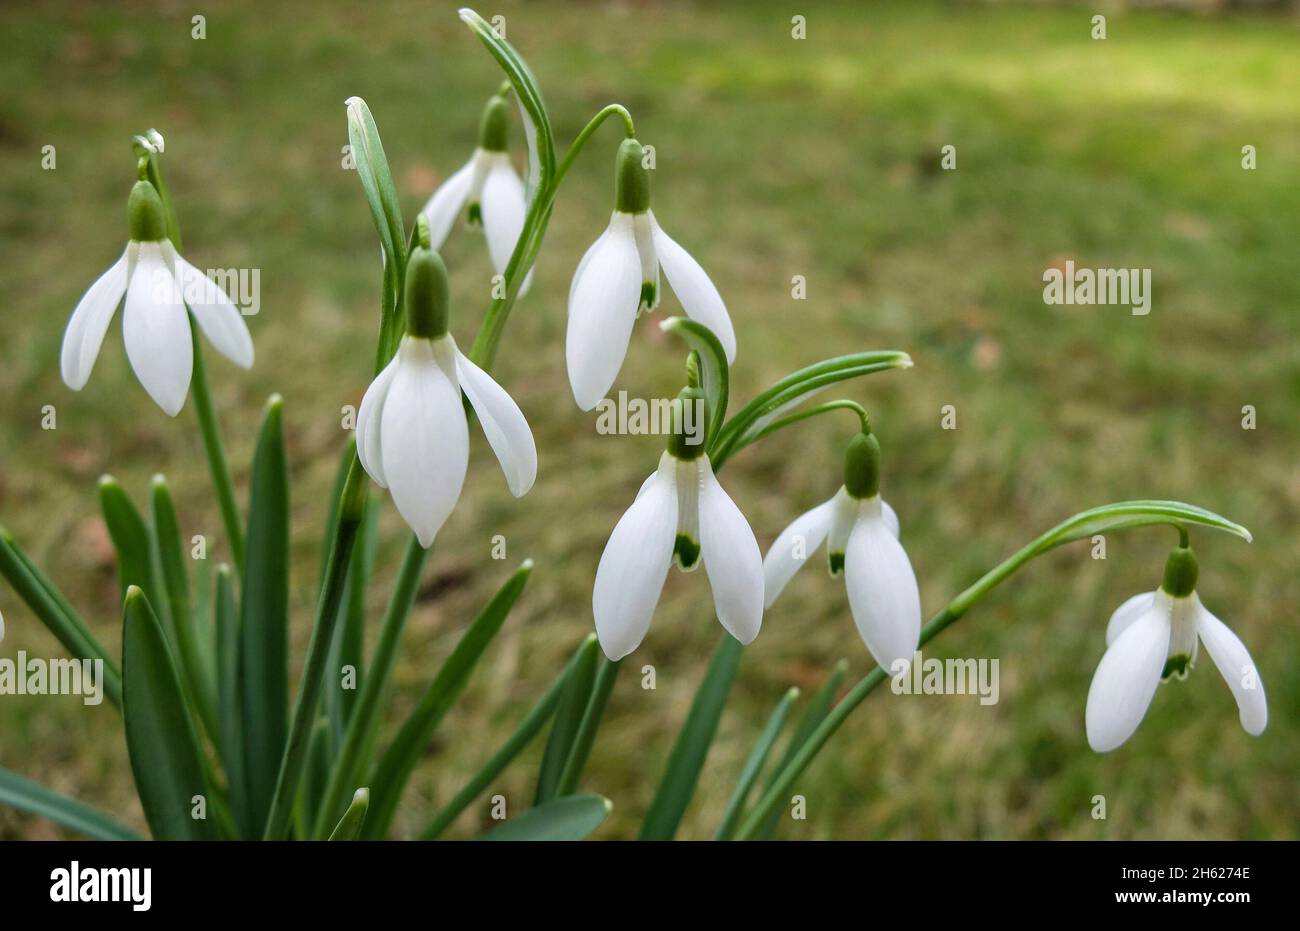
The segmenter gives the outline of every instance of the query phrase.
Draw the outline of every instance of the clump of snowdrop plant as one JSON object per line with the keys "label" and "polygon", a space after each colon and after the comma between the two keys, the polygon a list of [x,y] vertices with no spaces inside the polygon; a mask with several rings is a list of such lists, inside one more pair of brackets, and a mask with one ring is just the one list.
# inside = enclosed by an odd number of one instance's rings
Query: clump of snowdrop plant
{"label": "clump of snowdrop plant", "polygon": [[[1187,675],[1203,643],[1237,699],[1244,729],[1258,735],[1268,720],[1263,688],[1244,644],[1200,604],[1188,534],[1196,526],[1251,538],[1243,526],[1181,501],[1131,500],[1080,511],[1021,547],[921,624],[921,597],[895,514],[880,496],[882,450],[862,404],[845,398],[809,405],[813,395],[854,378],[911,367],[906,352],[858,351],[812,363],[778,380],[727,416],[737,337],[719,291],[694,259],[663,232],[650,209],[649,170],[629,111],[615,103],[599,110],[561,157],[539,89],[519,54],[474,12],[460,15],[510,80],[485,106],[477,151],[427,203],[409,239],[375,119],[360,97],[345,101],[349,141],[384,258],[374,363],[353,436],[341,441],[336,485],[325,510],[320,580],[308,580],[316,604],[309,643],[296,677],[289,669],[289,474],[280,397],[268,399],[249,472],[246,509],[239,506],[192,319],[217,350],[243,368],[253,363],[252,341],[241,317],[221,289],[184,287],[198,272],[182,258],[179,227],[161,170],[162,138],[155,130],[132,138],[137,180],[129,201],[129,245],[74,309],[63,343],[61,372],[72,389],[84,387],[117,306],[125,295],[123,330],[130,364],[154,402],[173,417],[191,393],[225,533],[210,559],[189,559],[169,483],[155,476],[143,510],[111,475],[101,478],[96,494],[119,561],[123,651],[110,656],[70,601],[9,533],[0,529],[0,575],[73,657],[104,661],[104,693],[117,709],[149,833],[162,839],[441,837],[549,723],[533,804],[487,834],[499,838],[585,837],[602,822],[612,802],[582,791],[584,770],[623,662],[645,639],[669,569],[703,566],[722,635],[642,823],[641,838],[673,838],[688,807],[744,649],[765,627],[803,622],[781,607],[762,619],[808,556],[825,543],[831,575],[844,575],[850,613],[876,667],[835,702],[840,673],[831,674],[781,763],[765,765],[793,696],[782,698],[715,831],[720,840],[770,837],[778,811],[811,762],[894,665],[957,621],[1001,582],[1045,551],[1098,534],[1164,524],[1181,534],[1160,588],[1124,602],[1111,620],[1077,735],[1102,752],[1129,740],[1162,680]],[[641,371],[622,371],[639,315],[659,305],[661,269],[685,312],[659,324],[688,348],[688,385],[673,402],[677,417],[661,458],[591,564],[593,627],[511,738],[427,821],[403,806],[404,790],[444,716],[489,649],[536,567],[526,559],[473,618],[395,732],[386,726],[387,697],[404,630],[435,536],[441,550],[479,544],[440,534],[467,478],[469,419],[478,419],[516,498],[537,478],[537,451],[523,411],[489,374],[515,301],[527,286],[561,183],[610,117],[623,124],[615,159],[615,209],[608,228],[574,265],[565,345],[542,348],[564,363],[577,405],[587,411],[621,378],[655,392]],[[861,420],[844,457],[842,488],[777,534],[764,561],[753,528],[717,478],[731,457],[778,432],[845,409]],[[450,332],[449,271],[436,253],[461,213],[484,226],[493,267],[503,280],[464,353]],[[100,839],[136,837],[116,818],[0,768],[0,799]],[[367,607],[383,497],[383,487],[412,533],[376,631],[368,631]],[[506,150],[509,93],[517,100],[529,149],[526,185],[517,176]],[[627,462],[629,495],[643,467]],[[844,650],[864,649],[849,635]]]}

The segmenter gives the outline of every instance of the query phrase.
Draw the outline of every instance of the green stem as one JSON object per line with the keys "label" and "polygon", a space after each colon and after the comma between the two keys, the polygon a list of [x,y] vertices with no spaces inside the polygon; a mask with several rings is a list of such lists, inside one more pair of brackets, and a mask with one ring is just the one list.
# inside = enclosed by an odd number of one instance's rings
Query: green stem
{"label": "green stem", "polygon": [[491,304],[469,353],[469,357],[486,370],[491,368],[507,320],[516,300],[518,289],[536,257],[550,219],[552,207],[561,182],[591,136],[608,117],[617,114],[622,118],[628,137],[635,135],[632,120],[627,110],[619,104],[610,104],[597,113],[576,137],[551,178],[544,179],[531,204],[522,230],[505,272],[506,294]]}
{"label": "green stem", "polygon": [[605,659],[598,672],[589,702],[585,710],[568,759],[565,764],[556,792],[557,796],[569,795],[576,791],[606,709],[615,682],[622,662]]}
{"label": "green stem", "polygon": [[442,810],[437,813],[420,835],[421,840],[436,840],[455,820],[519,754],[541,730],[553,714],[573,671],[594,635],[590,635],[580,646],[532,709],[517,730]]}
{"label": "green stem", "polygon": [[863,406],[851,400],[841,399],[835,401],[827,402],[779,419],[772,422],[755,434],[751,442],[755,442],[787,426],[829,412],[837,410],[850,410],[859,416],[862,433],[870,433],[869,417]]}
{"label": "green stem", "polygon": [[327,836],[351,792],[357,788],[357,783],[368,759],[380,709],[380,703],[391,675],[399,642],[416,595],[420,576],[430,551],[420,546],[418,540],[412,537],[401,566],[382,624],[372,658],[364,676],[316,818],[313,835],[319,838]]}
{"label": "green stem", "polygon": [[310,742],[312,727],[316,714],[327,660],[339,611],[354,543],[365,511],[366,479],[355,454],[341,500],[337,531],[299,688],[264,835],[267,840],[280,840],[287,836]]}

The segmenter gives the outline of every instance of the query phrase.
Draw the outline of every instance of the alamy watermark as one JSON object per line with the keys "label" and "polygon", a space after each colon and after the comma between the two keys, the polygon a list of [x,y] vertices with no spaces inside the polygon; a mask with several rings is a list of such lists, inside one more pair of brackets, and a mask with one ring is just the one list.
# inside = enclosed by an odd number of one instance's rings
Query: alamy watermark
{"label": "alamy watermark", "polygon": [[703,399],[679,404],[668,398],[629,398],[627,391],[619,391],[617,401],[604,397],[595,407],[597,413],[596,432],[602,435],[682,435],[687,445],[696,446],[704,442],[705,420],[705,404]]}
{"label": "alamy watermark", "polygon": [[177,268],[174,276],[171,271],[157,272],[151,291],[155,302],[165,304],[209,305],[230,302],[245,316],[254,316],[260,311],[260,268],[208,269],[205,273],[196,268]]}
{"label": "alamy watermark", "polygon": [[1066,260],[1064,268],[1050,267],[1043,274],[1043,299],[1046,304],[1113,305],[1130,305],[1132,315],[1148,315],[1151,309],[1151,268],[1077,268],[1072,260]]}
{"label": "alamy watermark", "polygon": [[910,660],[898,659],[891,663],[891,689],[895,694],[918,695],[979,695],[980,705],[993,705],[999,701],[1000,663],[998,659],[972,658],[925,659],[918,649]]}
{"label": "alamy watermark", "polygon": [[104,663],[102,658],[88,659],[29,657],[25,650],[18,650],[17,660],[0,656],[0,695],[81,695],[86,706],[98,705],[103,701]]}

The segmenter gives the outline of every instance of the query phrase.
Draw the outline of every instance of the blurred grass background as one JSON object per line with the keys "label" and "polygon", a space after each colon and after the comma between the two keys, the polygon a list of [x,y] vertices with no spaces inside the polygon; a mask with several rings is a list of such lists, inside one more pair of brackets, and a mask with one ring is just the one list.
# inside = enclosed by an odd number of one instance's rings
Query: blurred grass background
{"label": "blurred grass background", "polygon": [[[1300,237],[1300,28],[1285,16],[1206,17],[1109,9],[1108,39],[1089,39],[1091,8],[919,3],[498,3],[510,36],[538,75],[563,146],[603,103],[623,102],[658,155],[654,210],[718,283],[739,331],[735,404],[790,370],[826,356],[873,347],[909,350],[917,367],[852,383],[840,393],[868,404],[886,452],[885,493],[899,513],[928,616],[988,567],[1066,514],[1115,499],[1170,496],[1218,510],[1254,530],[1255,545],[1200,531],[1201,597],[1251,648],[1269,693],[1270,729],[1253,740],[1208,657],[1186,683],[1162,687],[1139,733],[1118,752],[1099,757],[1084,741],[1083,705],[1110,611],[1131,593],[1155,587],[1173,533],[1156,529],[1112,536],[1104,562],[1079,543],[1033,563],[932,645],[928,655],[1000,658],[1002,698],[871,696],[798,784],[809,817],[783,820],[778,836],[801,838],[1295,838],[1300,811],[1300,649],[1296,640],[1300,355],[1296,250]],[[79,295],[122,250],[132,133],[159,127],[188,257],[200,267],[260,267],[263,310],[250,321],[259,361],[250,374],[208,355],[229,453],[243,495],[259,408],[272,390],[284,394],[294,487],[294,678],[308,637],[327,495],[341,442],[340,408],[358,403],[369,378],[379,278],[374,234],[355,175],[340,169],[345,97],[363,95],[377,117],[408,219],[474,147],[479,108],[501,75],[446,3],[229,3],[207,13],[206,40],[191,39],[192,4],[86,2],[1,10],[0,257],[0,518],[116,649],[118,584],[95,496],[96,476],[111,470],[141,502],[151,473],[165,472],[177,494],[185,533],[222,537],[192,412],[166,420],[133,380],[115,323],[87,389],[75,397],[58,379],[59,339]],[[464,498],[440,538],[403,646],[388,723],[400,722],[475,611],[524,556],[538,561],[533,581],[463,699],[439,730],[397,816],[399,833],[415,832],[508,735],[590,625],[590,581],[607,535],[658,457],[659,438],[601,436],[572,403],[563,367],[564,300],[575,263],[609,218],[615,129],[611,123],[581,157],[560,195],[531,294],[514,310],[495,372],[530,417],[542,456],[536,489],[516,503],[477,431]],[[584,783],[616,803],[598,837],[633,837],[718,634],[703,576],[672,573],[648,640],[626,664]],[[761,722],[790,683],[811,691],[842,656],[854,681],[873,665],[850,620],[842,584],[808,568],[774,607],[746,658],[682,835],[710,836]],[[0,697],[0,763],[142,826],[116,711],[78,699]],[[792,517],[834,493],[850,418],[805,423],[736,458],[723,479],[765,548]],[[1082,266],[1151,267],[1154,309],[1043,305],[1042,270],[1070,257]],[[467,346],[485,307],[489,267],[481,238],[458,229],[444,253],[454,281],[454,333]],[[677,391],[682,354],[649,319],[639,324],[618,387],[648,397]],[[0,655],[61,651],[6,585],[0,595],[8,630]],[[385,502],[379,576],[368,597],[373,631],[407,535]],[[529,802],[541,741],[494,786],[518,811]],[[59,837],[50,824],[0,809],[0,837]],[[452,833],[465,837],[488,825],[486,800],[463,815]],[[493,534],[507,537],[508,562],[489,559]],[[956,146],[958,170],[939,170],[939,149]],[[807,15],[807,40],[791,40],[792,14]],[[940,430],[941,406],[956,406],[958,429]],[[791,300],[791,276],[806,276],[808,300]],[[655,665],[658,689],[639,688],[642,665]],[[1245,144],[1257,146],[1258,170],[1240,168]],[[57,406],[57,430],[40,429],[45,404]],[[57,146],[57,170],[40,168],[45,144]],[[1255,406],[1259,428],[1242,430],[1242,406]],[[1089,817],[1097,794],[1107,796],[1107,820]]]}

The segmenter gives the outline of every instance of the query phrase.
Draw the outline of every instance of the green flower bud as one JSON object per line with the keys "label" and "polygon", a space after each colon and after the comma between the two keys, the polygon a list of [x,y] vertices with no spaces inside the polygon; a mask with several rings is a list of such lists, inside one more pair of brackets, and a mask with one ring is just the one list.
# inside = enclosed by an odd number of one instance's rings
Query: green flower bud
{"label": "green flower bud", "polygon": [[853,437],[846,450],[844,473],[844,485],[849,495],[857,499],[868,499],[878,494],[880,479],[880,447],[875,435],[861,432]]}
{"label": "green flower bud", "polygon": [[1183,545],[1173,549],[1167,561],[1161,587],[1168,594],[1174,597],[1186,597],[1194,591],[1199,573],[1198,562],[1191,548]]}
{"label": "green flower bud", "polygon": [[406,270],[405,287],[405,300],[408,334],[415,337],[433,339],[445,335],[448,330],[449,306],[449,288],[446,268],[438,253],[422,245],[418,245],[411,251]]}
{"label": "green flower bud", "polygon": [[642,166],[643,148],[635,138],[628,138],[621,143],[616,158],[616,210],[623,213],[636,214],[648,211],[650,203],[650,172]]}
{"label": "green flower bud", "polygon": [[137,242],[155,242],[167,239],[166,216],[160,196],[152,184],[147,181],[142,180],[136,182],[129,197],[127,208],[130,239]]}
{"label": "green flower bud", "polygon": [[507,150],[507,142],[509,122],[509,106],[505,98],[497,95],[488,100],[482,112],[479,134],[479,148],[492,152],[503,152]]}
{"label": "green flower bud", "polygon": [[687,386],[671,403],[671,432],[667,445],[667,452],[678,460],[688,461],[696,459],[705,453],[705,438],[707,434],[707,418],[704,392],[697,386]]}

